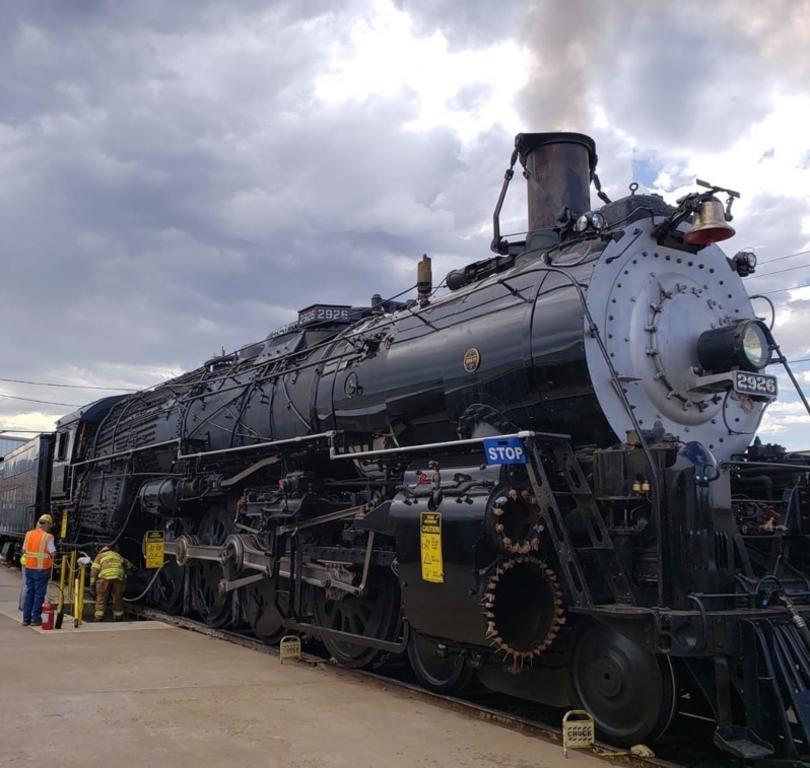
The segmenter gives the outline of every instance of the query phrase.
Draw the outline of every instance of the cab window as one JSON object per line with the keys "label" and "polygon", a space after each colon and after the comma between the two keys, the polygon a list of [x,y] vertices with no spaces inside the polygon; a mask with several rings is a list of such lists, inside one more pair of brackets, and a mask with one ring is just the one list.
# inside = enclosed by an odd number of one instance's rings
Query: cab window
{"label": "cab window", "polygon": [[70,433],[67,431],[58,433],[56,453],[56,461],[65,461],[67,457],[69,439]]}

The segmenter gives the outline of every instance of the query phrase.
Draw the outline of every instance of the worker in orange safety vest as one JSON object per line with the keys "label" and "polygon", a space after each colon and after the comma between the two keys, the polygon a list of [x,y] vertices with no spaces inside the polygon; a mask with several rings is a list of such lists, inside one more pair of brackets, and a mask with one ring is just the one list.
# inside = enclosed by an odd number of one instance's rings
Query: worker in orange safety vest
{"label": "worker in orange safety vest", "polygon": [[23,552],[20,562],[24,570],[26,590],[23,606],[23,625],[41,626],[41,611],[47,589],[47,585],[56,551],[54,536],[50,532],[53,526],[53,516],[44,513],[38,520],[37,527],[27,532],[23,544]]}
{"label": "worker in orange safety vest", "polygon": [[124,604],[123,595],[127,572],[135,567],[125,558],[116,552],[109,546],[104,546],[99,552],[91,567],[91,587],[95,586],[96,592],[95,621],[102,621],[105,613],[108,597],[112,598],[113,617],[116,622],[124,619]]}

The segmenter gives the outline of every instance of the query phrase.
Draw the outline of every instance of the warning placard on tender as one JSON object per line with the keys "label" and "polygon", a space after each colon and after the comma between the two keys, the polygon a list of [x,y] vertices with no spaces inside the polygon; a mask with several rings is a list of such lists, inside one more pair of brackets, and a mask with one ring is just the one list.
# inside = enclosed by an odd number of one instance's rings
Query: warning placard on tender
{"label": "warning placard on tender", "polygon": [[422,579],[429,582],[438,583],[444,582],[441,535],[441,514],[437,512],[421,512],[420,524],[421,566]]}
{"label": "warning placard on tender", "polygon": [[164,531],[147,531],[145,535],[144,544],[145,567],[148,569],[159,568],[164,564]]}

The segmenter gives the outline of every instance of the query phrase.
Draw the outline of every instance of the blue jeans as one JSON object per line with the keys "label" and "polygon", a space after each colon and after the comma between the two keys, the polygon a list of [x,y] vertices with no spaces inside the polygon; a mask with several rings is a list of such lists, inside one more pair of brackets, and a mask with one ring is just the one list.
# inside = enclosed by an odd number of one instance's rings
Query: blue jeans
{"label": "blue jeans", "polygon": [[49,570],[44,569],[38,570],[25,568],[26,589],[23,607],[23,622],[41,623],[41,611],[45,596],[49,577]]}

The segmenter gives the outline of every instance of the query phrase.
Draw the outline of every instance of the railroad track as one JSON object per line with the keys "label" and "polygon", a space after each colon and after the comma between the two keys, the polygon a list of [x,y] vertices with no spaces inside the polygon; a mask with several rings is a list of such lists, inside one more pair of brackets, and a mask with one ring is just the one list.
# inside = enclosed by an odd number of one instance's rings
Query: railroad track
{"label": "railroad track", "polygon": [[[476,700],[475,693],[469,699],[432,693],[405,679],[377,671],[357,670],[330,664],[326,658],[306,652],[302,657],[306,662],[323,664],[341,676],[363,680],[369,683],[385,687],[394,686],[424,700],[479,720],[493,723],[513,731],[538,738],[562,746],[561,728],[552,723],[534,716],[506,711],[503,707],[488,705]],[[152,608],[141,606],[129,606],[128,611],[141,618],[161,621],[170,625],[227,641],[266,655],[278,656],[278,649],[255,638],[235,631],[212,628],[201,622],[184,617],[174,616]],[[681,763],[663,759],[640,756],[597,741],[590,753],[614,764],[641,768],[645,766],[661,768],[684,768]],[[701,756],[700,765],[720,766],[711,756]],[[516,700],[510,699],[513,706]],[[508,697],[499,697],[506,701]],[[690,765],[696,764],[690,760]]]}

